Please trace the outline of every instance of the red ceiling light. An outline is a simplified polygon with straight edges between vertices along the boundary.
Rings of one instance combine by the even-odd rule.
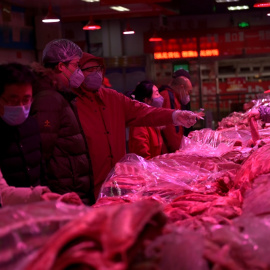
[[[155,31],[153,34],[149,39],[150,42],[158,42],[163,41],[162,37],[161,37],[158,35],[157,34]]]
[[[60,22],[60,21],[59,17],[54,14],[52,8],[51,4],[50,4],[48,9],[48,13],[47,14],[42,21],[44,23],[51,23]]]
[[[270,7],[270,1],[268,0],[260,0],[256,2],[253,6],[255,8],[263,8]]]
[[[96,25],[91,17],[90,18],[90,19],[88,23],[83,27],[83,30],[97,30],[101,29],[101,26],[97,24]]]

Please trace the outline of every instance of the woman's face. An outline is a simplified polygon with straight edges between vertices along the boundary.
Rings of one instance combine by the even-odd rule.
[[[152,91],[153,93],[152,94],[152,98],[151,96],[152,100],[154,98],[156,98],[160,97],[160,94],[158,89],[157,86],[153,85]]]

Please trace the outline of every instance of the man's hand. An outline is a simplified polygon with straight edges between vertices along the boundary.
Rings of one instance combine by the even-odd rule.
[[[256,109],[251,110],[248,114],[248,117],[249,119],[253,117],[257,120],[260,119],[260,112]]]
[[[197,119],[201,119],[204,120],[205,113],[202,111],[198,111],[200,112],[195,112]]]
[[[59,198],[59,200],[68,204],[82,205],[83,204],[79,196],[74,192],[69,192],[71,193],[67,193],[63,195]]]
[[[172,115],[173,120],[173,124],[176,126],[183,126],[187,128],[189,128],[194,125],[197,121],[197,119],[202,119],[202,116],[204,116],[204,113],[202,112],[195,113],[191,111],[183,110],[175,110]]]
[[[42,194],[41,197],[43,200],[48,201],[56,200],[67,203],[68,204],[72,204],[79,205],[83,204],[79,196],[74,192],[63,194],[63,195],[51,192],[49,192]]]
[[[47,192],[41,195],[41,199],[46,201],[50,201],[59,199],[61,196],[62,195],[55,193],[51,192]]]

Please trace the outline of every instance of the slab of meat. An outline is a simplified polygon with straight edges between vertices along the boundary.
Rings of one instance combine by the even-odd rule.
[[[243,210],[244,214],[252,214],[260,216],[265,215],[269,215],[270,213],[270,199],[269,201],[270,195],[270,174],[263,174],[254,179],[251,189],[249,189],[245,192],[244,197]]]
[[[204,248],[202,235],[191,230],[180,228],[161,236],[156,239],[147,247],[146,252],[148,258],[155,259],[157,268],[152,268],[150,269],[169,270],[208,270],[209,268],[207,262],[203,257],[203,252]]]
[[[270,173],[270,144],[266,144],[252,153],[248,158],[243,164],[240,169],[237,173],[235,177],[235,183],[237,187],[241,188],[243,191],[250,187],[253,180],[260,175]]]
[[[249,118],[249,121],[251,133],[252,139],[254,144],[256,144],[256,141],[260,139],[260,136],[258,130],[258,126],[257,122],[254,117],[250,117],[252,118]]]
[[[31,270],[41,269],[45,270],[54,269],[66,269],[70,267],[88,267],[90,269],[108,269],[119,270],[126,269],[133,257],[138,251],[133,247],[137,247],[138,242],[143,243],[146,239],[150,240],[160,234],[166,220],[165,216],[159,203],[149,200],[121,205],[115,205],[91,209],[87,214],[69,223],[56,233],[43,247],[26,269]]]
[[[251,214],[243,215],[235,220],[229,225],[220,225],[211,227],[205,238],[205,244],[204,255],[212,264],[214,269],[239,270],[252,270],[256,269],[265,270],[269,269],[270,265],[270,259],[269,254],[270,250],[269,243],[270,235],[269,216],[264,218],[260,217],[256,217]]]

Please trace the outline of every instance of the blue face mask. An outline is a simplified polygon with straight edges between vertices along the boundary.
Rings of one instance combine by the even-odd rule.
[[[85,79],[82,71],[80,70],[82,69],[77,68],[70,77],[69,80],[69,84],[70,88],[77,88],[81,85],[84,80]]]
[[[14,126],[22,124],[28,117],[29,115],[31,104],[30,102],[30,104],[23,106],[4,106],[4,113],[2,117],[1,118],[9,125]]]
[[[85,79],[83,84],[84,84],[86,90],[91,91],[97,91],[101,86],[103,78],[103,76],[102,72],[92,72],[94,73],[90,73]]]
[[[152,100],[151,106],[157,107],[159,107],[157,108],[162,107],[164,100],[164,99],[161,95],[160,97],[154,98]]]

